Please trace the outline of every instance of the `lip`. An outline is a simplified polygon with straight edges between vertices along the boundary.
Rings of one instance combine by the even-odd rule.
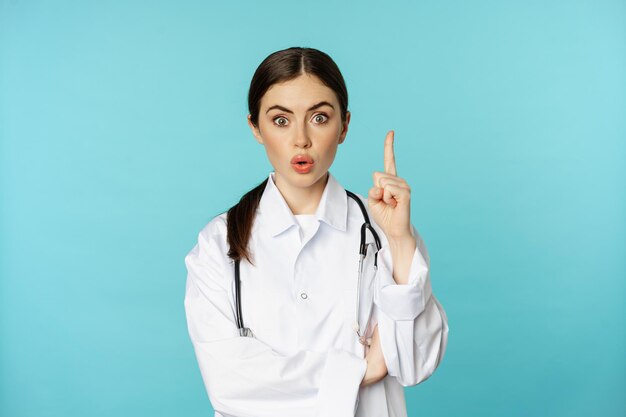
[[[291,164],[296,164],[304,162],[304,163],[309,164],[313,164],[314,162],[312,158],[308,155],[302,154],[301,154],[294,156],[291,160]]]
[[[291,165],[293,169],[297,172],[301,174],[305,174],[311,171],[313,167],[314,163],[313,159],[308,155],[301,154],[294,156],[291,160]]]

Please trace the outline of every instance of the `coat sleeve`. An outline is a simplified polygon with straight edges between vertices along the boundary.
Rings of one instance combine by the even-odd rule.
[[[432,293],[429,271],[430,265],[426,246],[413,225],[412,231],[417,243],[410,268],[408,283],[404,285],[397,285],[392,274],[393,269],[391,252],[386,240],[379,252],[379,264],[375,282],[374,308],[377,319],[382,349],[389,375],[396,377],[402,386],[414,386],[431,376],[443,358],[446,349],[449,329],[446,313],[439,302]]]
[[[235,320],[234,308],[231,304],[228,289],[232,280],[225,275],[227,266],[223,242],[215,235],[208,235],[204,229],[198,237],[198,242],[184,259],[188,271],[184,303],[189,333],[207,392],[214,409],[226,416],[248,417],[271,416],[354,416],[359,388],[366,369],[366,360],[349,352],[335,349],[326,352],[303,350],[291,355],[281,355],[257,338],[239,336]]]

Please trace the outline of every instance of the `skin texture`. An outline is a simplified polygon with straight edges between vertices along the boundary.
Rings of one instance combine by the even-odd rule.
[[[384,172],[377,171],[373,173],[373,186],[368,193],[368,205],[375,221],[383,230],[388,239],[392,254],[394,280],[399,284],[407,284],[412,260],[416,247],[416,242],[411,233],[410,209],[411,189],[407,182],[397,174],[393,145],[395,132],[390,130],[386,136],[384,146]]]
[[[261,99],[258,124],[254,126],[248,114],[248,124],[257,142],[264,146],[269,160],[274,169],[276,185],[294,214],[315,214],[328,178],[328,171],[333,162],[339,145],[345,141],[351,114],[346,114],[346,120],[342,122],[338,99],[333,90],[326,86],[315,75],[303,74],[294,79],[272,85]],[[388,239],[393,261],[393,276],[397,284],[406,284],[416,246],[415,240],[411,233],[410,208],[410,188],[405,180],[397,176],[394,151],[394,131],[388,131],[384,145],[384,171],[373,172],[373,184],[368,193],[368,204],[372,217],[384,232]],[[388,374],[380,344],[378,328],[376,324],[369,346],[364,347],[367,368],[361,387],[378,382]],[[312,170],[305,174],[298,173],[291,167],[291,158],[301,154],[309,155],[314,161]],[[313,110],[309,108],[323,101],[330,103]],[[285,109],[269,109],[277,104]]]
[[[387,369],[380,344],[379,332],[378,331],[378,326],[376,325],[371,338],[371,344],[365,347],[365,357],[367,364],[366,372],[360,386],[363,387],[377,382],[383,379],[387,374]]]
[[[276,185],[294,214],[315,214],[328,177],[327,173],[334,160],[338,146],[344,141],[347,133],[350,116],[348,112],[345,123],[341,120],[339,103],[333,90],[327,87],[315,76],[304,74],[294,79],[273,85],[261,99],[258,126],[254,126],[248,115],[248,123],[256,140],[264,146],[269,160],[274,168]],[[314,161],[312,172],[301,174],[293,170],[291,163],[292,156],[303,154],[311,156]],[[315,110],[307,111],[310,107],[323,101],[330,103],[334,109],[326,105]],[[267,109],[275,105],[279,105],[292,111],[293,114],[277,109],[273,109],[266,113]]]

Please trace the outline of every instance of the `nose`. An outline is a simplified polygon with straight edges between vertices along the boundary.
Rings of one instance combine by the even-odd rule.
[[[295,146],[302,148],[307,148],[311,146],[311,142],[309,137],[309,133],[305,122],[302,126],[295,130]]]

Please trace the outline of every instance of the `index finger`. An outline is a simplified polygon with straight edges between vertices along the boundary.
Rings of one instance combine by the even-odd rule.
[[[394,141],[394,131],[392,130],[387,133],[385,141],[384,154],[384,164],[385,172],[392,175],[397,175],[393,145]]]

